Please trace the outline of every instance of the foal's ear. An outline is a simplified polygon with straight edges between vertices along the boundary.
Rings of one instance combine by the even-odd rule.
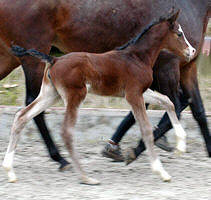
[[[174,23],[177,19],[179,15],[180,11],[180,9],[178,9],[176,13],[172,14],[168,20],[169,23],[173,25]]]

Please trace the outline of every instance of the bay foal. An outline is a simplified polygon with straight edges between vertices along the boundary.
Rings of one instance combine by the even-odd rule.
[[[26,50],[17,46],[13,46],[12,50],[15,55],[19,57],[29,55],[37,57],[47,62],[40,93],[38,97],[29,105],[17,113],[12,127],[10,140],[6,155],[2,166],[7,170],[10,183],[16,181],[16,177],[13,168],[14,153],[21,131],[26,123],[53,104],[60,96],[63,100],[66,106],[66,110],[62,133],[62,137],[73,161],[74,165],[80,174],[81,181],[86,184],[97,184],[100,182],[88,177],[83,170],[80,164],[73,146],[73,129],[75,125],[79,105],[84,99],[87,93],[87,89],[86,84],[90,84],[92,92],[99,95],[125,97],[128,102],[131,106],[136,118],[139,123],[142,136],[148,150],[152,170],[160,175],[164,181],[170,181],[171,177],[164,169],[158,157],[153,149],[153,139],[152,128],[147,116],[143,96],[143,94],[146,90],[146,100],[155,103],[155,99],[170,105],[170,110],[173,110],[173,105],[161,95],[157,95],[148,89],[152,82],[152,68],[157,57],[162,49],[167,49],[188,60],[192,59],[193,55],[193,48],[189,46],[181,31],[181,26],[175,22],[178,12],[151,24],[140,34],[125,45],[115,50],[100,54],[88,53],[84,52],[80,53],[71,53],[59,58],[54,58],[32,49]],[[184,142],[185,135],[182,129],[178,136]],[[185,151],[185,144],[183,142],[178,147],[180,151]],[[177,118],[174,124],[176,129],[180,127]],[[170,115],[173,121],[176,115]]]

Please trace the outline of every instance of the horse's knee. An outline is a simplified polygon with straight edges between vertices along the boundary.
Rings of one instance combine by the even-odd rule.
[[[168,97],[169,96],[164,96],[162,102],[163,104],[166,108],[167,109],[171,111],[175,111],[175,107],[173,103]]]
[[[17,112],[15,116],[12,128],[12,132],[15,133],[19,132],[18,130],[20,129],[26,124],[27,120],[25,116],[24,117],[24,113],[22,109],[21,111]]]

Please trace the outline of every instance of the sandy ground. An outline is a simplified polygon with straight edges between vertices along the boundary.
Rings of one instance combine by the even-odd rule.
[[[161,181],[158,175],[152,174],[146,152],[135,162],[128,166],[123,163],[115,163],[106,158],[101,157],[100,152],[104,146],[106,140],[111,134],[114,128],[111,126],[106,129],[108,121],[106,122],[107,117],[105,115],[101,121],[101,125],[92,127],[90,121],[84,120],[89,124],[90,130],[82,134],[77,132],[76,139],[76,146],[79,153],[82,164],[91,177],[96,178],[101,181],[101,185],[97,186],[90,186],[79,184],[77,174],[73,168],[65,172],[59,172],[57,164],[50,160],[43,144],[39,137],[25,136],[22,138],[17,150],[14,163],[15,170],[18,177],[18,183],[7,183],[7,177],[3,169],[0,167],[0,200],[51,200],[49,199],[62,200],[70,199],[77,200],[95,199],[102,200],[137,200],[141,199],[146,200],[176,200],[180,199],[185,200],[211,200],[211,159],[207,158],[204,149],[203,142],[200,137],[188,137],[188,152],[179,158],[173,153],[167,153],[157,148],[155,149],[159,154],[165,168],[172,176],[172,180],[169,184]],[[138,138],[138,134],[129,134],[123,141],[122,146],[124,151],[130,146],[134,146]],[[3,158],[8,142],[8,137],[0,137],[0,161],[2,162]],[[57,143],[63,155],[70,160],[61,140],[56,138]],[[198,130],[196,126],[191,124],[186,130],[189,135],[194,135]],[[25,131],[38,132],[29,125]],[[61,122],[54,116],[56,121],[50,120],[54,124]],[[174,139],[170,141],[174,145]],[[118,119],[115,124],[117,125],[119,121]],[[79,127],[82,123],[80,119]],[[108,129],[110,133],[106,135]],[[47,118],[51,119],[51,115]]]

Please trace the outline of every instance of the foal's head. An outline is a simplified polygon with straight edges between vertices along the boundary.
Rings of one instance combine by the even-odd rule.
[[[176,13],[165,19],[161,19],[162,24],[163,23],[167,23],[168,27],[169,25],[169,30],[167,34],[167,38],[165,41],[164,47],[168,49],[177,55],[183,58],[187,61],[190,62],[188,61],[192,60],[196,52],[196,49],[192,47],[190,43],[188,41],[182,29],[181,25],[176,22],[177,19],[179,14],[179,11],[176,12]]]

